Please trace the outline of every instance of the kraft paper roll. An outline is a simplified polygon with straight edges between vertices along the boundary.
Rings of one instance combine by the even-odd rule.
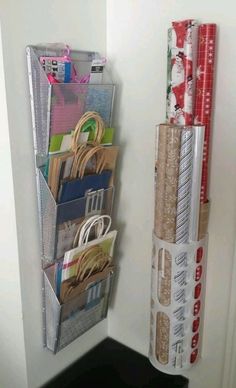
[[[156,193],[156,207],[155,232],[158,237],[169,242],[175,242],[176,224],[177,193],[180,149],[181,139],[181,128],[173,126],[164,125],[160,125],[159,132],[158,150],[160,150],[157,161],[157,170],[159,179],[157,180]],[[171,258],[168,252],[164,252],[164,259],[159,256],[158,267],[158,272],[161,274],[159,283],[158,296],[160,303],[166,306],[170,304],[171,300]]]
[[[162,312],[158,312],[156,316],[156,357],[159,362],[164,365],[168,363],[169,359],[169,332],[170,322],[169,318],[166,314]]]
[[[180,153],[181,129],[177,127],[165,125],[159,125],[158,150],[156,165],[156,176],[155,227],[155,234],[160,238],[170,242],[175,242],[176,220],[177,188],[178,184],[179,155]],[[171,281],[171,258],[167,251],[165,253],[165,259],[158,262],[158,271],[164,275],[160,278],[158,294],[161,305],[170,305]]]
[[[181,136],[181,128],[174,126],[167,129],[167,149],[166,162],[165,185],[164,205],[163,226],[163,240],[170,242],[175,242],[176,224],[176,218],[177,196],[178,183],[179,163],[180,154]]]
[[[181,136],[181,128],[171,125],[161,124],[159,127],[157,159],[155,165],[156,172],[155,195],[155,222],[154,233],[160,238],[170,242],[175,242],[176,222],[176,215],[177,193],[178,182],[179,160]]]
[[[165,185],[166,165],[167,143],[167,133],[169,126],[164,124],[160,124],[158,134],[157,132],[158,139],[156,139],[156,144],[158,144],[156,157],[155,168],[156,179],[155,186],[155,211],[154,232],[159,238],[163,238],[163,229],[164,207]]]
[[[209,216],[210,204],[209,200],[208,202],[205,203],[200,205],[199,225],[199,231],[198,238],[199,240],[205,237],[206,233],[207,233]]]

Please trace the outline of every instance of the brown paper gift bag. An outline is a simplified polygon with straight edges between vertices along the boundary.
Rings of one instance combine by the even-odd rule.
[[[86,295],[82,295],[87,288],[88,290],[88,286],[91,287],[97,282],[101,281],[107,278],[109,274],[113,271],[114,267],[115,266],[110,266],[101,271],[96,273],[92,275],[83,281],[78,283],[76,282],[76,278],[74,277],[70,279],[64,281],[61,286],[61,301],[62,303],[66,303],[70,300],[81,295],[81,306],[85,303]]]

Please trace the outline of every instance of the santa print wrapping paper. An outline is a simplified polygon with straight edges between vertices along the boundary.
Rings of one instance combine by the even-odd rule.
[[[187,20],[172,23],[171,52],[171,89],[169,97],[170,111],[170,116],[169,121],[172,123],[182,125],[193,125],[193,112],[195,75],[197,42],[197,32],[198,28],[196,20],[189,19]]]
[[[202,173],[201,194],[200,201],[202,204],[208,202],[208,195],[207,191],[208,181],[208,172],[209,148],[211,127],[212,105],[212,100],[214,76],[215,53],[216,31],[216,24],[203,24],[199,26],[198,48],[197,65],[196,95],[195,98],[194,123],[201,124],[205,126],[204,148],[203,155]]]

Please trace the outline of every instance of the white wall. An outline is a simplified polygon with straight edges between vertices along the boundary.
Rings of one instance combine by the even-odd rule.
[[[1,46],[1,29],[0,32],[0,104],[1,108],[0,123],[1,132],[0,141],[0,161],[1,179],[0,202],[0,260],[1,264],[0,281],[0,335],[1,349],[0,384],[1,388],[10,387],[27,387],[26,365],[22,313],[22,307],[20,291],[19,271],[18,250],[15,216],[15,207],[13,191],[12,166],[10,154],[10,144],[8,130],[8,123],[5,90],[5,82],[3,68],[3,62]],[[11,363],[14,369],[14,373],[10,373],[8,368]]]
[[[167,29],[171,21],[194,17],[204,22],[217,22],[219,29],[215,109],[213,131],[211,177],[210,188],[211,210],[209,230],[209,247],[205,322],[203,354],[202,361],[186,375],[190,378],[190,388],[224,388],[221,383],[224,356],[225,340],[235,233],[236,197],[235,170],[236,161],[235,100],[236,81],[234,76],[236,19],[233,10],[235,6],[234,1],[208,0],[191,1],[187,0],[119,0],[107,0],[107,55],[111,60],[119,87],[119,99],[116,108],[115,123],[119,132],[118,139],[123,148],[123,154],[119,174],[121,183],[117,193],[117,217],[122,229],[118,246],[120,267],[120,274],[113,307],[109,317],[109,334],[129,346],[145,354],[148,352],[151,242],[154,203],[153,188],[154,153],[154,126],[165,119]]]
[[[48,351],[42,348],[41,280],[37,210],[34,169],[33,146],[25,51],[26,44],[36,44],[40,42],[65,42],[76,48],[99,51],[104,53],[106,48],[106,15],[105,0],[72,0],[68,2],[57,0],[48,1],[23,0],[19,1],[10,0],[1,2],[0,16],[2,27],[3,53],[5,70],[9,125],[15,194],[16,217],[18,240],[22,303],[24,324],[25,347],[29,388],[34,388],[40,386],[88,350],[107,335],[107,322],[102,323],[78,340],[55,356]],[[3,156],[3,166],[1,170],[5,174],[3,178],[6,183],[3,200],[7,199],[4,211],[1,215],[0,234],[2,238],[6,226],[8,224],[10,236],[6,235],[6,241],[13,251],[6,251],[6,244],[1,266],[1,273],[11,274],[11,280],[8,279],[9,295],[6,294],[6,278],[0,285],[0,290],[5,291],[1,299],[6,315],[2,322],[2,313],[0,321],[1,335],[5,338],[1,342],[4,352],[1,357],[0,370],[0,383],[5,377],[5,384],[0,384],[1,388],[26,388],[23,335],[22,328],[22,316],[20,298],[19,275],[16,234],[14,220],[14,207],[11,178],[10,153],[8,142],[8,128],[6,118],[1,127],[1,140],[5,148]],[[12,348],[12,342],[15,338],[18,329],[18,337],[15,352]],[[4,102],[4,90],[1,86],[1,98]],[[19,368],[22,368],[22,377],[19,376]],[[9,318],[9,328],[5,327]],[[9,336],[11,341],[7,347]],[[8,269],[12,265],[12,270]]]

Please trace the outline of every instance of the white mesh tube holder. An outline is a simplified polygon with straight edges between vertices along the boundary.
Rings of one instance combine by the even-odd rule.
[[[206,272],[206,268],[207,246],[208,236],[199,241],[182,244],[169,243],[162,240],[153,235],[152,279],[151,284],[151,322],[150,337],[149,358],[154,367],[165,373],[174,374],[180,374],[182,370],[190,369],[198,361],[201,351],[202,335],[204,315],[205,282]],[[183,254],[188,260],[181,261],[177,259]],[[167,277],[170,281],[165,281]]]

